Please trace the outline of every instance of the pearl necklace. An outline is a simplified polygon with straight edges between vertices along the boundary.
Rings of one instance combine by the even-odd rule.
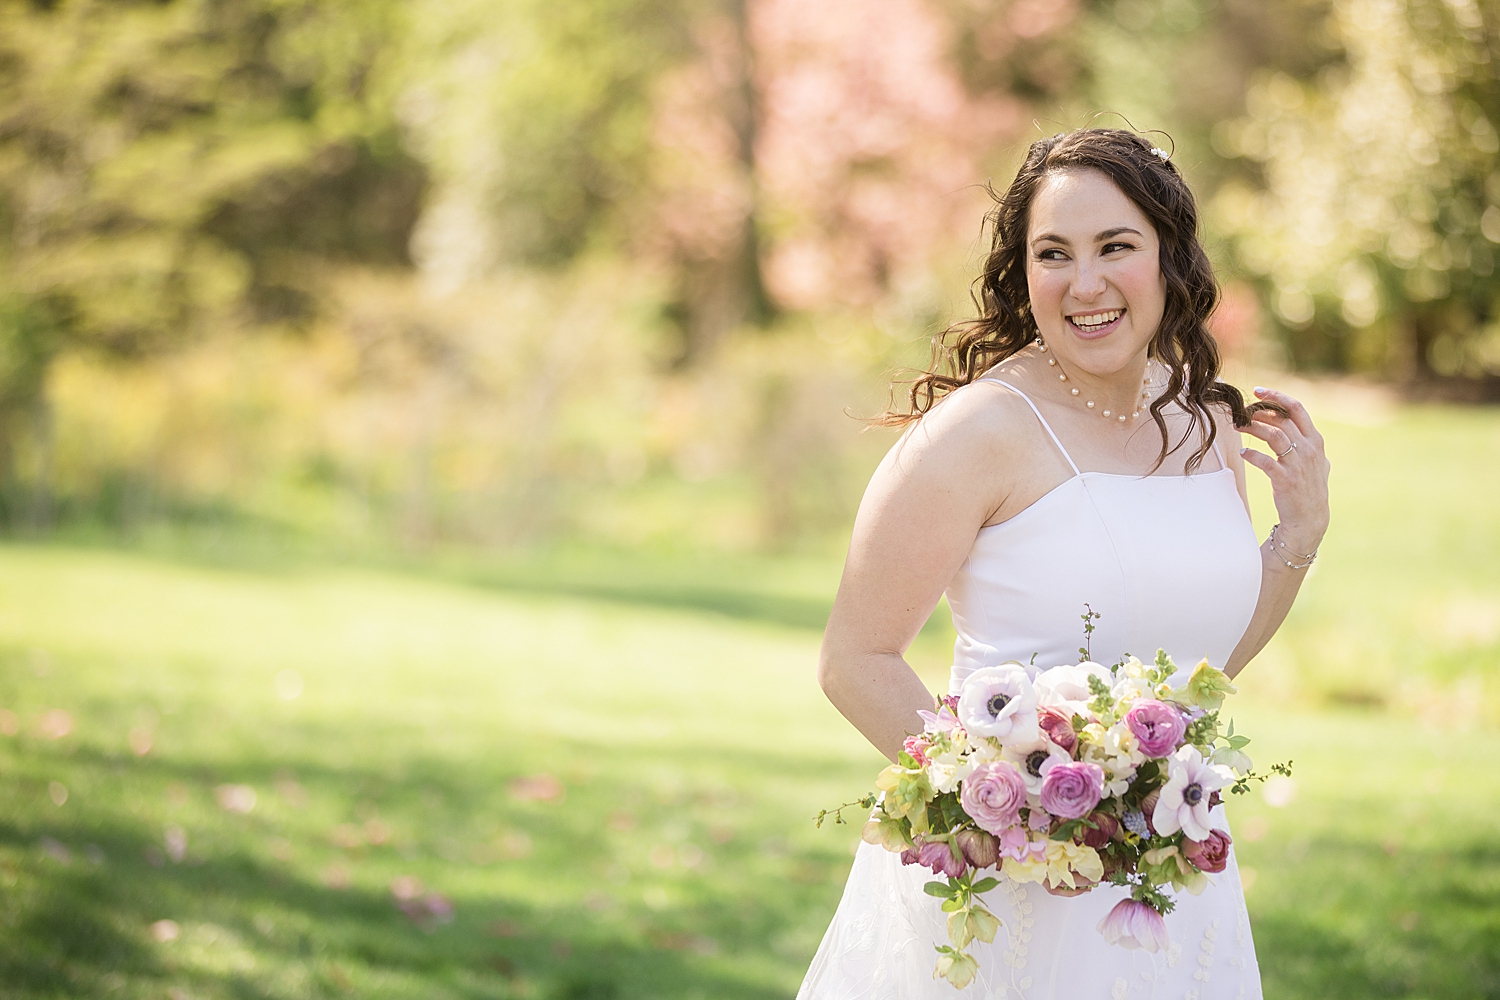
[[[1152,380],[1150,364],[1148,360],[1145,376],[1143,380],[1140,400],[1149,399]],[[1127,422],[1127,417],[1124,413],[1114,414],[1108,409],[1103,409],[1101,415],[1105,418],[1114,417],[1118,422],[1123,423]],[[1058,379],[1064,383],[1068,383],[1068,376],[1060,370],[1057,360],[1052,357],[1048,357],[1047,362],[1050,367],[1059,367]],[[1138,402],[1130,415],[1129,419],[1139,418],[1141,402]],[[1039,335],[1037,341],[1039,351],[1043,354],[1047,353],[1048,349]],[[1097,409],[1095,401],[1090,399],[1085,401],[1086,408],[1090,410]],[[1080,390],[1075,387],[1070,387],[1070,394],[1075,397],[1080,396]]]

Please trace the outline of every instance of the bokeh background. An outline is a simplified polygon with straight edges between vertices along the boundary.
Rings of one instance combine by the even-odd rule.
[[[858,826],[813,827],[815,811],[863,794],[882,761],[827,704],[814,683],[816,651],[861,488],[892,437],[858,420],[884,409],[891,373],[927,361],[931,335],[967,313],[988,201],[1034,138],[1090,123],[1154,129],[1196,189],[1225,298],[1213,324],[1233,380],[1301,394],[1326,434],[1334,466],[1334,526],[1288,625],[1244,675],[1236,716],[1260,764],[1292,758],[1295,775],[1230,805],[1268,997],[1500,997],[1500,399],[1500,5],[1473,0],[0,0],[0,995],[19,998],[790,998],[840,895]],[[943,685],[952,634],[941,606],[908,655],[934,688]],[[1275,515],[1255,480],[1258,531]]]

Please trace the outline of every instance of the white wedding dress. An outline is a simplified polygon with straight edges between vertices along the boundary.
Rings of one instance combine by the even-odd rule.
[[[1101,615],[1091,641],[1093,660],[1110,664],[1128,652],[1148,661],[1160,645],[1188,670],[1202,658],[1222,667],[1249,623],[1258,596],[1261,570],[1257,541],[1233,477],[1217,453],[1217,471],[1144,477],[1080,471],[1029,397],[1025,399],[1076,474],[1013,518],[980,530],[968,557],[946,591],[958,637],[950,693],[975,669],[1015,659],[1045,667],[1078,661],[1085,602]],[[1106,944],[1095,925],[1127,892],[1107,884],[1072,899],[1050,895],[1041,886],[1003,880],[982,898],[1004,924],[993,943],[973,942],[979,977],[962,991],[933,978],[937,944],[948,944],[943,913],[922,886],[934,877],[925,867],[901,865],[898,855],[866,843],[860,846],[838,909],[798,993],[798,1000],[1146,1000],[1233,1000],[1263,996],[1236,860],[1198,896],[1176,893],[1176,910],[1166,917],[1171,947],[1155,954]]]

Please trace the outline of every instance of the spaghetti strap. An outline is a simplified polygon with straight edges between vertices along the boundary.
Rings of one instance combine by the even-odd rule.
[[[1081,475],[1081,472],[1046,420],[1029,396],[1010,383],[998,378],[987,376],[982,378],[978,381],[991,381],[1005,386],[1019,395],[1031,408],[1045,430],[1072,469],[1075,475]]]

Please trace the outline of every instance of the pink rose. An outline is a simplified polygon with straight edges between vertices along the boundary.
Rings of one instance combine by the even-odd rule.
[[[1185,839],[1182,845],[1182,851],[1187,860],[1202,872],[1217,873],[1225,870],[1232,838],[1226,833],[1215,829],[1210,831],[1208,838],[1202,841]]]
[[[1104,847],[1115,834],[1119,827],[1118,821],[1113,815],[1096,811],[1089,814],[1088,821],[1095,824],[1095,828],[1085,827],[1083,831],[1083,843],[1087,846],[1097,849]]]
[[[1039,725],[1044,734],[1055,744],[1072,754],[1077,742],[1077,737],[1072,727],[1071,720],[1062,713],[1054,709],[1046,709],[1039,713]]]
[[[1129,949],[1142,949],[1153,953],[1166,950],[1170,944],[1164,919],[1158,912],[1145,903],[1127,899],[1120,902],[1102,919],[1097,928],[1109,944],[1118,944]]]
[[[999,862],[1000,841],[992,834],[979,830],[964,829],[954,834],[954,839],[967,862],[977,869],[993,867]]]
[[[1157,758],[1166,757],[1176,750],[1185,733],[1186,721],[1178,709],[1161,701],[1146,699],[1137,702],[1126,715],[1125,724],[1137,738],[1141,749],[1148,757]]]
[[[1019,822],[1020,809],[1026,804],[1026,786],[1019,772],[1010,764],[1001,761],[979,764],[963,782],[960,791],[960,800],[965,811],[977,826],[993,834],[998,834]]]
[[[1077,819],[1088,815],[1102,798],[1104,786],[1104,771],[1099,765],[1085,762],[1070,762],[1051,767],[1043,781],[1040,796],[1042,808],[1053,815],[1065,819]]]

